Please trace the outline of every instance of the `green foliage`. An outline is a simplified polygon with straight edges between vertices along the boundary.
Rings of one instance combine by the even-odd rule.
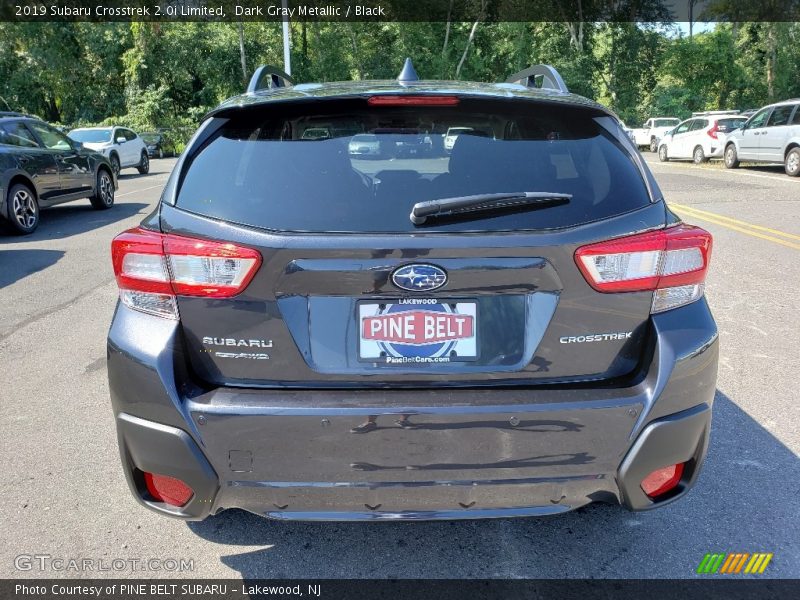
[[[603,24],[598,28],[594,51],[596,70],[601,88],[597,99],[614,109],[625,122],[634,123],[647,119],[652,108],[652,97],[660,64],[668,38],[652,26],[626,22]]]
[[[624,22],[625,3],[619,3],[619,17],[607,21],[584,13],[585,22],[525,23],[487,23],[484,0],[464,0],[474,18],[472,22],[401,23],[291,22],[293,74],[298,82],[395,78],[406,56],[410,56],[423,79],[453,79],[463,56],[459,79],[500,82],[513,73],[535,63],[551,63],[559,70],[572,91],[607,104],[631,125],[656,115],[684,117],[696,110],[758,107],[769,102],[800,95],[800,23],[726,23],[690,38],[680,36],[676,27]],[[260,64],[283,65],[281,23],[147,23],[0,23],[0,110],[23,110],[61,124],[122,123],[141,130],[165,127],[178,131],[177,139],[187,138],[203,114],[227,97],[241,93],[252,71]],[[660,0],[640,0],[655,20],[662,17]],[[725,12],[727,4],[717,0],[715,10]]]

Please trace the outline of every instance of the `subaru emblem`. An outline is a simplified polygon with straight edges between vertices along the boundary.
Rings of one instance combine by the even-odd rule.
[[[392,274],[392,281],[399,288],[410,291],[429,291],[437,289],[443,286],[447,280],[447,276],[444,270],[436,266],[425,264],[409,264],[398,268]]]

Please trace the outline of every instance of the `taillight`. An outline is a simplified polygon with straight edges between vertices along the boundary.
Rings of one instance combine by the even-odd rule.
[[[647,496],[651,498],[656,498],[675,488],[679,483],[683,475],[684,467],[684,463],[680,463],[655,470],[642,480],[641,487]]]
[[[367,102],[371,106],[406,106],[410,105],[417,106],[454,106],[459,104],[459,98],[455,96],[431,95],[381,95],[369,97]]]
[[[225,298],[236,295],[246,288],[261,263],[261,256],[257,251],[250,248],[240,247],[230,243],[214,242],[171,235],[163,235],[163,241],[172,281],[172,287],[177,295]]]
[[[712,235],[699,227],[687,225],[680,225],[665,229],[597,243],[581,247],[575,253],[576,263],[589,284],[596,290],[604,293],[646,291],[654,291],[651,313],[662,312],[694,301],[702,296],[712,245]]]
[[[714,123],[713,127],[709,130],[708,129],[707,133],[710,137],[714,139],[718,139],[718,133],[720,130],[718,124],[719,123]]]
[[[144,479],[147,490],[153,500],[174,506],[181,507],[188,503],[188,502],[194,494],[192,489],[186,483],[179,479],[163,475],[146,472],[144,472]]]
[[[134,228],[120,234],[112,241],[112,260],[122,302],[131,308],[163,317],[178,318],[176,295],[222,298],[235,296],[245,289],[261,264],[261,256],[256,250],[228,243],[204,240]]]

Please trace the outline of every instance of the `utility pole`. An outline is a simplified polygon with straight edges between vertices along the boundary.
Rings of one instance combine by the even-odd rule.
[[[291,75],[290,37],[290,35],[287,6],[287,0],[282,0],[283,14],[284,15],[282,20],[283,36],[284,65],[284,69],[287,74]]]

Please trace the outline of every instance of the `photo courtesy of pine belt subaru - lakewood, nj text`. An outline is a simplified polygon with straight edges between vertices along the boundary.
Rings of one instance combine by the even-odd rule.
[[[420,81],[409,60],[397,80],[294,85],[287,74],[266,66],[256,71],[246,93],[223,103],[206,117],[168,178],[159,206],[138,226],[114,238],[111,255],[120,295],[108,336],[108,373],[123,468],[137,501],[166,515],[197,520],[233,507],[280,519],[335,520],[451,519],[554,515],[594,502],[616,503],[634,511],[659,507],[683,496],[697,481],[708,445],[718,360],[718,335],[703,290],[713,242],[708,232],[680,221],[669,209],[648,167],[613,113],[599,104],[569,93],[556,70],[536,65],[498,84]]]

